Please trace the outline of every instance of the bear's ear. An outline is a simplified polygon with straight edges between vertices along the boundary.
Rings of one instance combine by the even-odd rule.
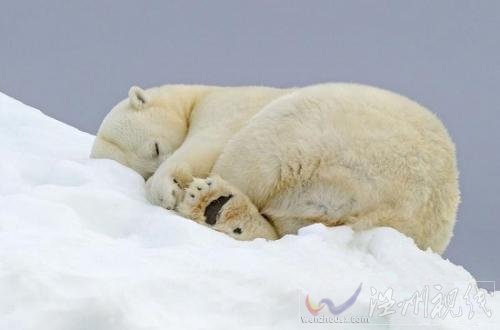
[[[134,108],[138,110],[143,109],[147,102],[148,102],[148,98],[145,91],[141,88],[137,86],[132,86],[130,89],[128,94],[129,98],[130,105]]]

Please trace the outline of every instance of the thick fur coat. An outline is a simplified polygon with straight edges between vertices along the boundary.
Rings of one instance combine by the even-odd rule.
[[[459,197],[455,151],[454,146],[445,128],[437,117],[411,99],[374,87],[351,84],[322,84],[298,89],[279,89],[263,87],[225,87],[170,85],[144,90],[132,87],[128,98],[117,105],[107,116],[100,127],[92,152],[91,157],[113,159],[137,171],[147,180],[148,197],[154,203],[179,212],[185,216],[239,239],[267,238],[272,239],[297,232],[299,228],[314,223],[322,223],[329,226],[348,225],[358,230],[381,226],[390,226],[412,238],[421,249],[431,248],[440,254],[444,251],[452,236]]]

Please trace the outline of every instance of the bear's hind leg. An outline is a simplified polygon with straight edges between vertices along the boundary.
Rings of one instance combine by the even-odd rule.
[[[343,225],[346,217],[356,212],[359,206],[358,199],[355,194],[348,190],[337,189],[335,184],[324,182],[310,182],[312,183],[299,185],[288,189],[275,195],[261,210],[262,214],[269,218],[280,237],[289,234],[296,234],[298,229],[314,223],[321,223],[327,226],[336,226]]]

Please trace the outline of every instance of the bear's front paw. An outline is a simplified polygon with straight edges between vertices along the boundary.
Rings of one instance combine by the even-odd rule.
[[[173,173],[166,172],[168,173],[156,173],[151,177],[150,177],[146,183],[146,196],[151,203],[161,206],[169,210],[175,210],[184,195],[184,190],[182,184],[183,180],[179,178]]]
[[[185,191],[184,198],[178,208],[179,213],[199,222],[203,222],[210,225],[214,225],[216,222],[216,216],[220,210],[229,199],[233,197],[229,187],[225,187],[223,183],[220,179],[212,178],[203,179],[195,177],[191,183]]]
[[[269,239],[276,239],[277,235],[274,229],[266,219],[260,215],[257,209],[245,195],[222,179],[218,177],[210,177],[206,179],[195,178],[186,190],[182,201],[177,209],[180,214],[195,221],[240,240],[250,240],[259,237]]]

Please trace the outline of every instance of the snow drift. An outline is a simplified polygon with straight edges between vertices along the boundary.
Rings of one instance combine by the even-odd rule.
[[[144,196],[144,181],[139,175],[115,162],[87,158],[94,137],[45,116],[41,112],[0,94],[0,329],[283,329],[329,327],[352,328],[352,323],[361,323],[363,328],[408,328],[429,325],[441,329],[455,329],[459,327],[499,328],[500,321],[495,312],[500,310],[500,299],[477,288],[475,281],[467,271],[431,252],[419,250],[410,239],[389,228],[382,228],[356,233],[345,227],[331,228],[315,225],[302,229],[300,233],[272,242],[257,240],[250,242],[237,241],[148,203]]]

